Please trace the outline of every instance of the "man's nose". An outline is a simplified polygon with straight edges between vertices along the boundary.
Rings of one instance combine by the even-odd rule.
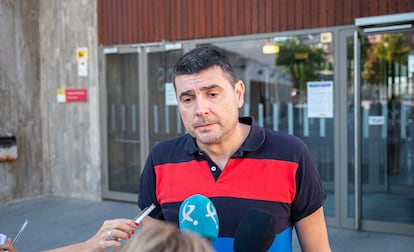
[[[196,105],[196,114],[200,116],[205,115],[207,115],[209,112],[209,104],[207,100],[202,98],[197,98]]]

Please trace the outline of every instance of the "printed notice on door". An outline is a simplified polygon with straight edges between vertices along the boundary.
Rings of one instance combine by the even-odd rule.
[[[178,105],[176,97],[175,92],[174,86],[172,82],[167,82],[169,83],[165,83],[165,102],[167,106],[176,106]]]
[[[333,81],[313,81],[311,82],[307,82],[307,98],[308,118],[333,118]]]

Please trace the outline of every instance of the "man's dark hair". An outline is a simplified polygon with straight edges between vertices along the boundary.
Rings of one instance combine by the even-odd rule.
[[[227,77],[229,81],[232,85],[236,83],[237,79],[232,66],[229,62],[228,57],[214,49],[209,47],[199,47],[201,48],[196,48],[190,51],[185,54],[179,59],[175,65],[174,70],[174,86],[175,84],[175,78],[179,75],[194,74],[202,71],[214,66],[219,66],[223,70]]]

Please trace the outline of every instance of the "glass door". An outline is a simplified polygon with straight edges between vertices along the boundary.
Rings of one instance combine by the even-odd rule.
[[[107,168],[103,193],[104,197],[126,200],[134,198],[127,195],[134,193],[136,200],[137,186],[137,182],[139,178],[142,160],[139,154],[142,150],[142,134],[140,133],[141,113],[143,103],[140,98],[141,97],[139,67],[139,57],[136,48],[115,48],[111,50],[107,49],[105,56],[105,70],[106,96],[105,94],[106,142],[105,155],[103,155]]]
[[[172,138],[185,133],[185,130],[181,120],[176,100],[173,82],[173,67],[177,60],[184,54],[180,44],[172,44],[167,51],[164,47],[152,47],[146,48],[146,78],[145,83],[147,83],[145,90],[144,89],[146,99],[147,99],[145,111],[147,117],[148,132],[144,135],[148,136],[148,144],[150,148],[160,141]],[[146,156],[148,152],[144,154]]]
[[[414,144],[413,140],[414,118],[414,46],[413,41],[414,31],[410,31],[361,34],[346,34],[347,82],[348,152],[347,187],[347,221],[352,220],[354,227],[368,230],[407,234],[414,234]]]
[[[104,155],[106,163],[105,181],[103,193],[104,198],[136,202],[138,192],[140,175],[150,148],[160,140],[175,137],[184,132],[175,100],[175,95],[172,81],[174,64],[183,53],[180,44],[172,44],[159,43],[150,45],[104,48],[104,72],[106,88],[105,102],[106,128],[106,147]]]

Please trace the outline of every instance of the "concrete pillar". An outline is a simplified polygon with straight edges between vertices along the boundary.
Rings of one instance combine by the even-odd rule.
[[[0,162],[0,204],[17,200],[47,195],[70,196],[87,199],[101,199],[101,135],[100,128],[101,122],[99,106],[100,90],[98,76],[97,13],[97,0],[2,0],[0,6],[0,135],[10,133],[17,136],[18,160],[9,162]],[[57,89],[87,89],[87,102],[57,103]],[[79,47],[88,47],[88,76],[78,76],[78,61],[75,50]]]
[[[80,1],[76,0],[59,1],[51,0],[40,0],[40,60],[41,104],[42,108],[41,115],[43,125],[42,129],[43,157],[47,161],[51,171],[51,190],[54,195],[70,196],[89,199],[101,199],[101,158],[99,97],[98,66],[97,21],[97,1],[84,0]],[[87,102],[57,103],[57,89],[87,89]],[[76,52],[78,47],[84,47],[88,48],[87,64],[88,72],[87,76],[78,76],[78,60]]]
[[[17,137],[18,160],[0,163],[0,203],[12,201],[25,198],[29,198],[50,193],[49,169],[43,160],[42,125],[43,125],[40,114],[41,109],[40,94],[41,90],[40,81],[39,46],[39,1],[20,1],[6,0],[0,2],[0,108],[0,135],[11,134]]]

